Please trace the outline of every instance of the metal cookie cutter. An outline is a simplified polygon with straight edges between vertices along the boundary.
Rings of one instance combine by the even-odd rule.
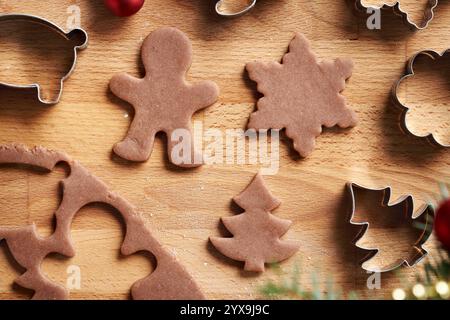
[[[432,205],[426,205],[420,208],[413,219],[413,206],[414,200],[411,195],[407,195],[390,204],[392,189],[389,187],[382,189],[370,189],[354,183],[348,183],[347,187],[351,197],[352,204],[350,224],[363,227],[354,240],[355,246],[363,250],[368,251],[368,253],[360,262],[361,267],[366,271],[375,272],[386,272],[391,271],[403,265],[410,267],[414,266],[424,258],[429,253],[422,247],[432,233],[432,225],[434,217],[434,211]],[[399,226],[406,226],[417,232],[417,238],[411,241],[411,246],[409,254],[405,257],[399,258],[393,263],[378,268],[368,268],[363,265],[380,253],[379,247],[364,247],[357,244],[363,238],[370,227],[369,222],[358,221],[358,215],[357,202],[370,201],[371,205],[379,206],[380,210],[380,215],[385,213],[384,221],[394,233],[398,230],[394,229]]]
[[[73,49],[74,53],[73,63],[70,68],[60,80],[60,87],[58,95],[54,100],[48,100],[44,99],[41,94],[41,86],[37,83],[24,85],[20,85],[2,82],[0,82],[0,86],[4,86],[19,89],[36,89],[37,91],[38,100],[43,104],[52,105],[56,104],[60,101],[62,94],[64,81],[71,75],[75,68],[77,60],[77,52],[86,48],[88,44],[88,34],[81,28],[74,29],[67,33],[55,24],[45,19],[36,16],[23,14],[0,14],[0,23],[7,21],[26,21],[46,27],[68,40],[80,37],[81,40],[79,45],[75,45]]]
[[[434,10],[437,6],[439,0],[428,0],[424,15],[423,20],[418,24],[412,21],[406,11],[402,10],[401,6],[400,1],[398,1],[392,5],[388,5],[385,1],[381,6],[368,6],[363,4],[364,0],[356,0],[355,5],[358,11],[367,12],[368,9],[381,10],[379,9],[389,10],[393,10],[394,13],[402,17],[405,23],[413,29],[422,30],[428,27],[429,23],[433,20],[434,16]]]
[[[222,11],[222,9],[221,8],[224,2],[229,1],[227,0],[221,0],[217,2],[215,8],[217,14],[224,17],[238,17],[243,15],[250,11],[256,4],[257,0],[253,0],[249,1],[249,3],[247,7],[246,7],[242,10],[238,12],[229,13]]]
[[[395,105],[400,108],[402,112],[401,117],[401,126],[403,130],[407,133],[419,138],[424,138],[430,143],[437,146],[446,148],[450,147],[450,144],[445,144],[441,142],[431,133],[424,136],[419,136],[412,132],[409,128],[407,122],[407,115],[410,109],[409,107],[404,104],[400,101],[398,93],[401,83],[405,80],[415,75],[414,68],[414,63],[418,57],[424,55],[429,57],[434,60],[437,60],[441,58],[446,54],[450,53],[450,49],[448,49],[442,53],[431,50],[420,51],[412,56],[407,63],[406,70],[404,76],[394,83],[392,90],[392,98]]]

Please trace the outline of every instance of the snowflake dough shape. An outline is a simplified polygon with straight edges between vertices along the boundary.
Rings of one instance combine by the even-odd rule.
[[[303,157],[310,155],[315,147],[315,138],[321,134],[322,126],[329,127],[338,126],[342,128],[354,127],[357,123],[357,118],[354,112],[346,106],[345,98],[341,94],[345,87],[346,80],[352,75],[353,63],[351,59],[337,59],[333,61],[318,62],[316,56],[312,53],[307,39],[298,32],[289,45],[289,52],[283,58],[282,63],[274,62],[265,63],[261,62],[248,63],[246,67],[251,79],[258,83],[258,91],[264,95],[257,103],[257,111],[250,116],[248,128],[257,130],[268,129],[286,129],[286,135],[293,140],[295,150]]]
[[[183,167],[195,167],[201,165],[203,161],[199,163],[193,160],[202,158],[194,153],[194,143],[192,143],[191,162],[174,161],[172,157],[172,149],[177,145],[178,141],[172,141],[172,134],[176,130],[183,130],[189,134],[192,142],[191,117],[194,113],[211,105],[217,101],[219,93],[218,87],[214,82],[205,81],[195,84],[186,83],[185,76],[191,64],[192,58],[192,46],[187,36],[176,28],[163,27],[153,32],[144,40],[141,54],[146,73],[144,79],[138,79],[126,74],[119,74],[113,77],[110,82],[110,89],[117,96],[133,105],[136,113],[125,139],[114,146],[114,152],[122,158],[132,161],[146,161],[150,157],[153,147],[155,136],[158,132],[165,132],[168,139],[168,151],[170,162]]]

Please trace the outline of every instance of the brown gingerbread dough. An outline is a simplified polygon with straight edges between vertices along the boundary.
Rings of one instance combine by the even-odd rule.
[[[132,161],[145,161],[149,158],[153,148],[155,135],[159,132],[163,132],[167,135],[169,160],[173,163],[183,167],[193,167],[201,165],[203,161],[198,162],[194,159],[202,159],[200,155],[195,155],[194,143],[191,144],[190,157],[191,161],[183,162],[172,158],[172,150],[179,141],[173,141],[172,136],[174,130],[181,129],[188,133],[192,142],[191,118],[194,113],[211,105],[218,100],[219,90],[215,82],[205,81],[195,84],[186,83],[185,77],[192,61],[192,46],[187,36],[176,28],[163,27],[153,32],[144,41],[141,54],[146,73],[144,79],[138,79],[126,74],[120,74],[113,77],[110,82],[110,89],[117,96],[133,105],[136,113],[125,139],[114,146],[114,152],[122,158]]]
[[[280,239],[288,230],[293,222],[275,217],[275,216],[269,212],[275,209],[281,204],[270,192],[267,188],[261,175],[257,174],[248,187],[240,194],[233,199],[241,208],[245,209],[245,213],[232,217],[223,217],[222,221],[226,228],[232,233],[234,237],[228,238],[210,237],[210,240],[216,249],[226,256],[235,260],[246,262],[244,267],[245,271],[262,272],[265,270],[265,263],[277,263],[290,257],[298,251],[299,246],[296,242],[290,241],[284,241]]]
[[[70,175],[61,182],[63,187],[63,199],[56,212],[56,227],[54,233],[46,239],[39,236],[34,224],[29,226],[16,228],[0,228],[0,240],[5,240],[14,258],[27,271],[14,281],[21,286],[34,291],[33,299],[68,299],[68,293],[65,288],[49,280],[42,272],[40,266],[45,257],[51,253],[57,253],[70,257],[74,256],[75,252],[70,235],[71,223],[76,213],[84,206],[91,203],[103,203],[111,205],[120,212],[126,225],[126,234],[121,249],[122,254],[131,255],[141,251],[148,251],[155,256],[157,263],[156,269],[147,277],[136,282],[132,285],[131,292],[132,298],[140,300],[153,299],[203,299],[204,297],[198,286],[180,263],[154,238],[142,219],[133,206],[122,197],[110,191],[104,183],[89,173],[86,169],[63,153],[51,151],[41,147],[30,149],[20,145],[0,146],[0,164],[25,164],[51,170],[60,162],[67,163],[70,167]]]
[[[306,38],[298,32],[290,44],[289,51],[284,57],[282,63],[274,62],[267,63],[257,62],[248,63],[246,67],[251,79],[258,83],[258,91],[264,95],[257,103],[257,111],[250,116],[248,128],[257,130],[268,129],[286,129],[286,135],[293,140],[295,150],[303,157],[310,155],[315,147],[315,138],[321,134],[322,126],[329,127],[338,126],[344,128],[355,126],[357,122],[357,118],[354,112],[346,106],[344,97],[340,93],[345,89],[345,80],[351,76],[353,67],[352,61],[348,59],[337,59],[333,61],[318,62],[316,57],[312,51]]]

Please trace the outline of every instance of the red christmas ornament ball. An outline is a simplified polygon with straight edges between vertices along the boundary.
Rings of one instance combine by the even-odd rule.
[[[144,4],[145,0],[104,0],[105,6],[115,15],[121,17],[127,17],[133,15],[139,11],[142,7]]]
[[[450,198],[441,204],[436,212],[435,220],[434,224],[434,228],[437,239],[441,242],[444,248],[450,251]]]

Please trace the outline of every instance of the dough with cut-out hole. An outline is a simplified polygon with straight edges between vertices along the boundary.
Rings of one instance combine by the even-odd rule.
[[[131,255],[141,251],[147,251],[155,256],[157,264],[156,268],[149,276],[134,283],[131,288],[131,294],[134,299],[142,300],[153,299],[204,299],[203,295],[193,279],[175,257],[166,250],[154,237],[142,218],[128,201],[110,190],[107,185],[91,174],[82,166],[63,153],[51,151],[41,147],[30,149],[20,145],[0,146],[0,164],[24,164],[51,170],[60,162],[67,163],[70,167],[70,175],[61,182],[63,187],[63,196],[62,201],[56,212],[56,229],[51,236],[44,238],[38,235],[35,225],[16,228],[0,227],[0,240],[5,240],[15,260],[26,270],[15,282],[21,286],[34,291],[33,299],[68,299],[68,293],[66,289],[48,279],[41,271],[41,263],[49,253],[57,253],[70,257],[75,256],[75,251],[70,235],[70,229],[73,218],[80,209],[90,203],[102,203],[109,204],[120,212],[126,225],[126,234],[121,249],[122,254]]]

